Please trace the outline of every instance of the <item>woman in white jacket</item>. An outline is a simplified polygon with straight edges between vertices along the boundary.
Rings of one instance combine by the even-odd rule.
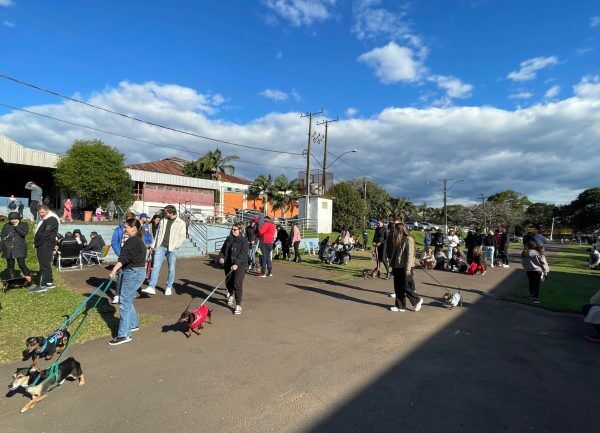
[[[523,250],[521,256],[523,268],[526,272],[529,282],[529,288],[531,299],[533,304],[539,304],[539,296],[540,284],[549,272],[549,267],[544,254],[543,247],[537,244],[537,242],[532,240],[528,241]]]

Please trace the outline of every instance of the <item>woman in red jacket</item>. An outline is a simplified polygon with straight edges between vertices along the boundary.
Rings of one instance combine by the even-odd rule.
[[[273,247],[276,231],[276,227],[272,221],[270,216],[266,216],[264,224],[259,228],[258,233],[259,238],[261,238],[261,247],[262,255],[261,260],[262,272],[257,276],[264,278],[267,276],[272,276],[272,267],[271,254]]]

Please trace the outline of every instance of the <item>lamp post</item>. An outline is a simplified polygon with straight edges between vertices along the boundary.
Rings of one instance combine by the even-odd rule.
[[[556,219],[558,219],[557,217],[553,217],[552,219],[551,228],[550,237],[550,241],[554,240],[553,239],[554,223]]]
[[[464,179],[461,179],[457,180],[448,187],[447,185],[448,181],[454,180],[450,178],[446,178],[441,180],[444,184],[443,192],[444,194],[444,223],[445,233],[448,233],[447,214],[447,192],[456,184],[460,182],[464,181]]]

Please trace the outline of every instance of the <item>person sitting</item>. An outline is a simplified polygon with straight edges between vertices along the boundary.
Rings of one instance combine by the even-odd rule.
[[[485,259],[484,255],[482,252],[480,247],[476,247],[474,251],[473,257],[473,261],[465,273],[469,275],[474,275],[480,272],[484,276],[486,272]]]
[[[60,260],[60,267],[65,266],[76,266],[78,263],[78,258],[75,256],[78,256],[82,248],[76,239],[71,232],[66,232],[64,238],[60,242],[58,249],[57,260]]]
[[[596,331],[595,334],[589,334],[585,335],[585,338],[590,341],[597,343],[600,343],[600,289],[590,300],[590,303],[583,306],[582,312],[585,316],[584,322],[592,325]]]
[[[94,231],[90,235],[91,238],[89,243],[83,248],[82,253],[84,264],[88,265],[92,264],[92,258],[97,255],[96,253],[100,253],[106,244],[101,235]]]
[[[422,268],[427,269],[434,269],[435,265],[436,265],[436,261],[431,247],[427,247],[427,248],[424,252],[420,261],[420,264]]]
[[[329,236],[327,236],[320,242],[318,254],[320,261],[325,261],[325,252],[329,247]]]
[[[452,256],[449,262],[449,270],[452,272],[458,272],[462,273],[466,271],[468,267],[465,262],[465,257],[458,247],[453,247],[452,252]]]
[[[87,240],[85,236],[81,233],[80,229],[77,229],[73,230],[73,235],[74,237],[80,245],[81,245],[82,249],[87,245]]]
[[[434,252],[435,266],[434,270],[445,270],[446,268],[447,257],[441,248],[439,250],[436,246],[435,254]]]

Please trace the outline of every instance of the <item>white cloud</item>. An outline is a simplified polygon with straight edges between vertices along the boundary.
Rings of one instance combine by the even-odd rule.
[[[438,87],[446,91],[446,95],[450,98],[459,98],[463,99],[468,98],[472,95],[473,85],[466,83],[464,83],[458,78],[451,76],[434,75],[427,78],[429,79],[427,80],[437,83]]]
[[[5,20],[4,22],[3,20],[3,25],[7,27],[12,28],[16,27],[17,26],[13,23],[9,21]]]
[[[14,1],[10,0],[0,0],[0,7],[8,7],[13,6],[15,5]]]
[[[359,111],[359,110],[353,107],[349,107],[345,112],[347,117],[354,117]]]
[[[583,55],[594,50],[595,49],[591,48],[587,47],[589,48],[579,48],[575,50],[575,53],[579,56]]]
[[[289,22],[296,27],[304,25],[308,26],[316,22],[321,22],[330,18],[332,13],[331,9],[335,6],[337,0],[264,0],[264,4],[279,17]]]
[[[552,56],[548,57],[537,57],[526,60],[520,63],[520,70],[510,72],[507,77],[508,78],[514,81],[526,81],[531,80],[536,78],[538,71],[545,68],[553,65],[558,64],[559,60],[556,56]]]
[[[358,171],[338,161],[332,168],[337,180],[367,175],[396,194],[433,205],[441,204],[439,185],[424,183],[435,172],[437,177],[461,177],[466,179],[453,188],[453,203],[472,198],[480,192],[491,193],[511,188],[524,193],[533,201],[569,202],[583,189],[598,186],[597,168],[600,164],[600,155],[592,144],[600,142],[600,76],[584,77],[574,88],[574,96],[513,111],[489,107],[470,107],[418,108],[390,107],[370,117],[341,120],[329,131],[329,139],[337,154],[357,147],[360,153],[344,156],[346,161],[362,169]],[[125,82],[92,95],[86,101],[152,121],[207,136],[255,146],[294,151],[302,151],[307,124],[298,112],[274,113],[242,123],[234,123],[221,118],[209,118],[209,112],[214,112],[213,97],[182,86],[151,83],[136,84]],[[191,158],[199,156],[190,153],[157,147],[99,133],[18,112],[0,115],[0,132],[27,147],[59,152],[65,152],[74,140],[99,138],[123,152],[130,163],[176,156]],[[145,125],[71,102],[65,102],[24,108],[56,117],[171,146],[186,148],[203,153],[216,148],[217,144]],[[237,164],[236,174],[251,179],[262,173],[294,175],[285,166],[303,166],[296,155],[258,153],[220,144],[221,150],[227,155],[239,155],[242,159],[277,165],[272,167]],[[544,161],[531,170],[531,160]],[[386,163],[381,165],[381,155],[386,155]],[[443,159],[435,156],[444,153]]]
[[[212,95],[212,104],[216,106],[218,106],[222,105],[225,101],[226,100],[222,95],[217,93],[217,94]]]
[[[590,27],[594,28],[600,26],[600,16],[594,16],[590,18]]]
[[[301,101],[302,99],[301,95],[294,89],[292,89],[292,91],[290,93],[293,98],[297,101]]]
[[[359,0],[354,2],[353,7],[353,21],[352,32],[360,40],[374,39],[380,37],[390,40],[400,39],[411,32],[410,26],[403,20],[405,13],[401,11],[395,12],[378,7],[373,7],[380,5],[381,1],[366,0]]]
[[[509,95],[508,98],[511,99],[529,99],[533,97],[533,93],[527,91],[523,91],[518,93]]]
[[[421,60],[415,54],[413,50],[407,47],[400,46],[393,41],[382,47],[376,48],[359,56],[358,60],[366,64],[375,69],[375,73],[382,83],[389,84],[405,81],[412,82],[422,79],[426,70]]]
[[[544,96],[545,99],[551,99],[556,98],[559,94],[561,89],[560,86],[556,85],[555,85],[546,91],[546,92]]]
[[[274,89],[267,89],[259,93],[266,98],[271,99],[275,101],[283,101],[288,99],[288,95],[287,93],[280,90]]]

